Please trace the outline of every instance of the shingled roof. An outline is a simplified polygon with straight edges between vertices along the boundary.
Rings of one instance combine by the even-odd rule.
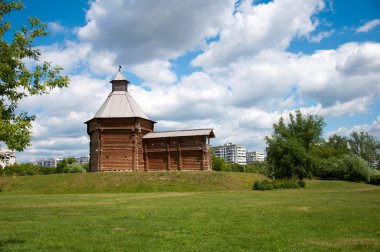
[[[193,129],[191,130],[183,130],[171,131],[151,132],[142,137],[144,138],[142,139],[159,138],[167,138],[174,137],[193,136],[209,136],[210,138],[214,138],[215,136],[213,129]]]
[[[149,120],[148,118],[133,98],[128,91],[128,85],[129,81],[125,79],[123,75],[120,70],[115,77],[111,82],[113,86],[112,87],[112,91],[106,100],[97,112],[93,118],[129,118],[138,117]]]

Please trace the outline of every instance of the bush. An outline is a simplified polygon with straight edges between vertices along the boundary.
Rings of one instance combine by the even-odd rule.
[[[275,180],[273,181],[263,180],[261,181],[255,181],[253,185],[253,190],[270,190],[275,189],[294,188],[300,188],[300,187],[304,188],[306,185],[305,181],[301,180]]]
[[[368,182],[370,179],[370,173],[371,175],[370,169],[366,161],[354,154],[345,154],[347,155],[343,155],[343,160],[342,165],[347,169],[346,180],[355,182],[364,181]]]
[[[85,163],[87,164],[83,164],[81,165],[83,169],[85,169],[86,172],[89,172],[89,163]]]
[[[5,167],[3,171],[4,175],[12,176],[13,175],[21,176],[32,175],[36,175],[40,174],[40,168],[39,166],[32,163],[24,163],[22,164],[16,164],[10,165]]]
[[[212,161],[212,170],[217,171],[226,171],[227,164],[224,159],[219,157],[213,156]]]
[[[331,158],[324,159],[314,158],[313,161],[313,170],[314,176],[320,179],[331,180],[345,180],[347,172],[347,167],[343,164],[343,160],[342,158],[330,157]]]
[[[259,181],[255,181],[253,185],[253,189],[256,190],[270,190],[274,189],[273,184],[273,183],[265,179],[266,180]]]
[[[63,173],[86,173],[86,170],[82,167],[83,166],[77,163],[72,163],[74,164],[70,164],[65,167],[64,166]]]
[[[226,171],[237,172],[244,172],[244,167],[245,169],[244,165],[239,164],[235,163],[228,163],[227,166]]]
[[[380,175],[371,175],[370,180],[368,183],[376,185],[380,185]]]
[[[303,180],[299,180],[298,183],[300,187],[305,188],[306,186],[306,182]]]
[[[57,163],[56,172],[56,173],[60,173],[64,172],[65,169],[67,169],[67,166],[78,162],[77,161],[75,158],[76,157],[68,157],[63,159]]]
[[[272,169],[269,164],[265,161],[263,162],[254,162],[250,163],[245,166],[245,172],[250,173],[255,173],[262,174],[266,176],[270,176],[272,172]]]
[[[332,157],[325,159],[320,159],[316,157],[313,158],[313,172],[314,176],[320,179],[335,180],[345,180],[358,182],[361,181],[368,181],[371,173],[370,169],[366,161],[365,161],[358,156],[354,154],[345,154],[338,157]]]
[[[44,175],[49,174],[55,174],[56,172],[56,168],[54,167],[40,167],[40,174]]]

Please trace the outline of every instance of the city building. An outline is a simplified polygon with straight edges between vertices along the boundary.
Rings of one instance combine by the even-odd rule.
[[[94,172],[99,171],[135,171],[184,170],[211,170],[211,151],[209,145],[209,139],[215,137],[214,133],[212,129],[199,129],[168,131],[164,131],[158,132],[154,130],[155,121],[149,119],[141,109],[128,91],[128,86],[129,82],[123,75],[120,70],[112,81],[112,91],[108,97],[92,119],[87,121],[87,132],[90,138],[90,143],[89,147],[90,155],[90,171]]]
[[[62,160],[64,158],[47,158],[45,159],[39,160],[35,163],[38,165],[44,167],[57,167],[58,162]],[[89,156],[83,156],[81,157],[74,157],[76,160],[78,164],[88,164],[89,162]]]
[[[246,156],[247,158],[247,163],[257,162],[261,162],[265,161],[265,157],[264,152],[260,151],[250,151],[252,152],[247,152]]]
[[[75,157],[75,160],[76,158],[78,164],[88,164],[89,162],[89,156],[84,156],[80,157]]]
[[[243,145],[238,144],[226,143],[226,144],[219,146],[213,147],[216,156],[224,159],[226,162],[231,163],[237,163],[242,165],[246,165],[247,162],[246,157],[246,147]]]
[[[0,149],[0,169],[3,169],[5,166],[14,164],[16,161],[15,153],[12,151],[4,149]]]
[[[58,162],[62,160],[62,158],[47,158],[45,159],[39,160],[35,163],[38,165],[44,167],[57,167]]]

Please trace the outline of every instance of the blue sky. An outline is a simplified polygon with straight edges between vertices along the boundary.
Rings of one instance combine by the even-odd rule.
[[[168,130],[207,127],[213,127],[217,137],[211,144],[222,144],[226,142],[245,144],[249,150],[261,150],[265,148],[264,136],[271,134],[271,126],[279,117],[300,108],[304,113],[317,114],[324,117],[326,122],[325,136],[335,133],[346,135],[354,130],[367,131],[380,138],[380,2],[375,0],[356,1],[352,0],[328,1],[314,0],[238,1],[174,1],[170,6],[164,1],[119,1],[113,0],[83,1],[71,0],[65,1],[25,0],[25,9],[8,17],[16,28],[30,16],[36,16],[48,25],[50,32],[48,36],[37,40],[35,46],[41,50],[41,59],[63,66],[71,81],[70,87],[63,90],[55,90],[49,95],[27,98],[21,105],[22,110],[38,114],[33,128],[34,138],[32,146],[16,156],[23,162],[48,157],[88,154],[88,139],[83,122],[92,117],[110,92],[109,80],[116,74],[118,64],[122,65],[125,76],[132,82],[130,92],[149,118],[158,122],[156,130]]]

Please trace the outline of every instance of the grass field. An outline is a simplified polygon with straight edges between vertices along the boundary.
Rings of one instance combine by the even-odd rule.
[[[157,174],[143,173],[135,175],[111,173],[113,174],[87,174],[91,178],[71,175],[38,176],[34,178],[36,183],[46,182],[46,188],[51,188],[50,181],[55,180],[61,188],[53,191],[36,187],[27,190],[23,187],[34,180],[30,177],[17,177],[15,182],[7,181],[14,178],[0,178],[4,190],[0,194],[0,251],[380,251],[380,187],[366,184],[335,181],[308,181],[306,189],[265,191],[251,191],[246,181],[257,178],[253,174],[223,173],[208,173],[209,178],[196,182],[189,180],[202,174]],[[151,190],[150,186],[145,186],[145,180],[149,181],[149,176],[165,177],[165,179],[157,179],[158,192],[125,193],[129,191]],[[120,184],[111,190],[106,190],[106,181],[124,181],[142,181],[139,188],[132,182],[130,186]],[[89,181],[102,180],[104,185],[94,193],[82,193],[94,187]],[[79,178],[89,184],[73,194],[71,190],[78,187],[77,182]],[[232,180],[233,188],[224,187],[225,180]],[[185,179],[199,186],[183,186]],[[202,183],[210,183],[208,187]]]

